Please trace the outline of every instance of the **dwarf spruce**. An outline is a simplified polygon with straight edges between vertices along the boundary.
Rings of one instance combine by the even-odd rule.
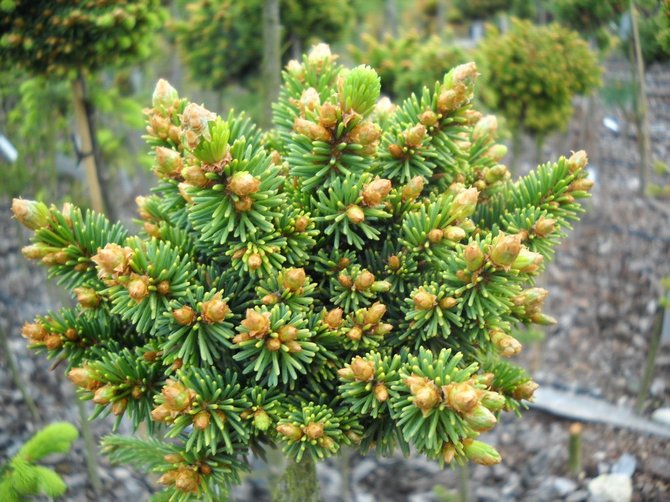
[[[272,131],[262,132],[240,113],[222,117],[180,96],[166,81],[158,82],[148,114],[146,140],[154,155],[154,173],[159,181],[150,195],[138,198],[141,231],[137,235],[93,212],[66,204],[62,209],[18,198],[12,203],[15,217],[34,232],[33,243],[23,250],[26,257],[46,264],[49,274],[74,293],[79,305],[42,315],[22,330],[32,347],[63,363],[82,398],[95,402],[94,416],[114,415],[151,431],[150,439],[109,436],[103,447],[115,460],[140,465],[158,474],[170,500],[220,500],[248,466],[247,456],[277,445],[300,469],[314,469],[314,462],[337,454],[344,445],[383,455],[412,449],[442,464],[473,462],[488,465],[500,462],[500,454],[478,436],[495,426],[501,412],[518,412],[537,387],[528,374],[507,359],[522,349],[511,333],[520,324],[555,322],[541,308],[548,292],[533,285],[581,207],[576,200],[589,196],[583,151],[544,165],[515,182],[501,161],[507,149],[496,141],[496,118],[482,115],[472,107],[477,68],[471,63],[457,67],[420,94],[396,105],[380,98],[380,79],[370,67],[342,68],[326,45],[318,45],[304,59],[287,64]]]

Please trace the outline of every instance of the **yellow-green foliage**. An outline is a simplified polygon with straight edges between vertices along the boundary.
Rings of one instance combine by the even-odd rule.
[[[454,44],[450,41],[435,35],[425,39],[413,31],[396,38],[388,34],[381,40],[367,34],[362,35],[363,47],[350,46],[350,52],[356,62],[370,65],[377,71],[381,78],[382,84],[382,93],[400,99],[406,98],[413,92],[419,93],[424,85],[431,85],[438,80],[453,67],[466,62],[469,58],[465,51]]]
[[[185,20],[175,26],[182,53],[195,79],[204,87],[212,89],[221,89],[233,82],[257,75],[262,57],[262,0],[200,0],[186,4],[187,15]],[[341,36],[352,14],[349,0],[337,0],[326,2],[315,0],[280,0],[280,11],[283,41],[282,48],[294,43],[301,47],[317,36],[325,41],[335,41]]]
[[[37,461],[48,455],[55,453],[67,453],[78,436],[77,429],[69,423],[63,422],[58,422],[48,426],[35,434],[19,451],[16,456],[0,469],[1,474],[0,481],[0,499],[4,502],[16,502],[24,500],[33,495],[45,495],[51,497],[57,497],[63,495],[67,487],[59,475],[51,469],[33,464]]]
[[[122,2],[111,0],[3,0],[0,5],[0,64],[17,66],[37,74],[62,75],[72,71],[94,70],[106,65],[126,62],[147,56],[150,50],[147,38],[155,33],[162,20],[162,11],[159,0],[126,0]]]
[[[534,26],[531,22],[513,19],[509,32],[502,34],[492,27],[488,28],[487,35],[481,45],[479,54],[483,62],[484,80],[488,90],[488,104],[504,116],[512,128],[523,129],[532,134],[542,136],[566,126],[572,114],[572,98],[576,95],[585,95],[600,85],[601,70],[595,55],[577,33],[556,24],[545,26]]]

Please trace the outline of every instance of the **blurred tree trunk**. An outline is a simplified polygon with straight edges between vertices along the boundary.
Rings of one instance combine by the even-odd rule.
[[[437,0],[436,25],[436,33],[440,36],[444,36],[446,31],[447,25],[446,18],[447,20],[447,0]]]
[[[90,105],[87,94],[85,82],[83,76],[79,75],[76,79],[72,81],[72,88],[74,101],[75,119],[80,143],[78,147],[84,167],[90,200],[92,209],[97,212],[101,213],[105,213],[105,203],[100,180],[99,165],[97,161],[99,157],[94,150],[94,134],[90,120]]]
[[[264,89],[264,96],[262,120],[262,125],[265,129],[271,127],[272,119],[272,105],[276,100],[281,82],[280,29],[280,7],[279,0],[264,0],[262,16],[263,38],[263,46],[262,77]]]
[[[170,43],[171,47],[170,68],[170,82],[173,87],[180,90],[182,86],[182,64],[175,36]],[[175,0],[170,3],[170,18],[173,20],[181,20],[177,3]]]
[[[305,455],[300,462],[296,462],[292,459],[285,459],[285,470],[277,480],[273,488],[271,496],[273,502],[322,502],[320,488],[317,476],[315,463],[309,455]]]
[[[302,42],[299,37],[292,33],[290,37],[291,43],[291,50],[292,58],[298,61],[301,61],[303,52]]]
[[[397,4],[396,0],[385,0],[384,21],[385,26],[384,26],[382,35],[388,33],[395,38],[398,36],[398,13]]]
[[[639,173],[640,181],[640,192],[644,195],[648,182],[648,177],[651,152],[648,113],[648,104],[646,93],[645,71],[641,48],[638,24],[638,13],[635,4],[635,0],[630,0],[630,13],[633,43],[632,63],[634,64],[633,76],[636,83],[636,91],[634,95],[635,113],[635,121],[638,135],[637,139],[638,143],[640,159]]]

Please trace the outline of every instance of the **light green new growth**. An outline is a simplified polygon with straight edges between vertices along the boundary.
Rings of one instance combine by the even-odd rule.
[[[78,436],[77,429],[69,423],[59,422],[50,425],[39,431],[27,442],[21,448],[17,454],[6,464],[0,467],[0,498],[7,502],[17,502],[25,500],[34,495],[45,495],[51,497],[59,497],[65,493],[67,486],[59,475],[51,469],[34,464],[48,455],[56,453],[68,453]]]

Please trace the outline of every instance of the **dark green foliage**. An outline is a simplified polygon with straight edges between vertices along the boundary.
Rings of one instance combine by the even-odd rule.
[[[381,41],[366,33],[361,35],[363,47],[350,46],[349,50],[356,62],[372,66],[379,74],[383,85],[382,93],[394,99],[403,99],[409,96],[412,92],[420,93],[423,86],[439,79],[453,67],[468,61],[469,59],[466,53],[448,38],[433,35],[426,39],[415,32],[411,32],[397,37],[393,37],[387,33]]]
[[[455,6],[463,16],[469,19],[484,19],[489,18],[498,12],[508,10],[516,3],[521,3],[517,0],[455,0]]]
[[[263,0],[200,0],[186,3],[186,19],[175,24],[178,41],[185,59],[196,81],[204,87],[219,90],[236,81],[243,81],[258,75],[259,63],[262,57],[262,44],[261,21]],[[349,0],[337,0],[326,2],[315,0],[280,0],[280,13],[282,28],[282,43],[285,48],[293,45],[299,50],[317,36],[327,42],[334,42],[342,36],[352,12]],[[205,40],[216,40],[212,44]]]
[[[109,0],[60,0],[56,1],[6,0],[0,3],[0,59],[3,65],[16,66],[38,75],[62,75],[79,71],[93,71],[105,66],[136,60],[148,56],[150,49],[148,39],[162,22],[163,13],[159,0],[128,0],[122,3]]]
[[[557,20],[566,26],[583,33],[591,35],[595,34],[602,28],[613,22],[618,23],[620,17],[629,7],[629,0],[559,0],[549,4],[550,8],[555,15]]]
[[[584,152],[560,159],[515,182],[501,161],[506,149],[495,142],[496,119],[473,110],[475,64],[464,64],[397,106],[379,99],[380,79],[368,66],[344,71],[326,45],[318,45],[301,62],[291,61],[274,115],[275,128],[263,136],[243,118],[231,114],[226,120],[180,97],[165,81],[158,82],[148,114],[148,142],[155,156],[154,172],[160,180],[152,195],[138,200],[143,233],[131,237],[102,218],[16,198],[12,207],[17,219],[36,233],[26,256],[41,260],[55,276],[65,277],[80,303],[76,311],[40,318],[23,329],[32,346],[68,360],[69,377],[80,389],[81,396],[97,403],[95,414],[128,415],[135,426],[146,422],[164,438],[142,441],[111,436],[104,444],[114,460],[134,463],[159,474],[169,500],[221,500],[243,470],[245,454],[276,444],[296,462],[327,458],[347,445],[388,455],[398,446],[406,454],[411,447],[442,463],[473,461],[488,465],[501,461],[499,453],[476,438],[495,425],[500,412],[518,410],[537,386],[522,369],[499,358],[517,355],[522,345],[510,334],[521,325],[554,321],[541,310],[547,291],[532,286],[570,223],[581,210],[576,200],[588,195]],[[106,327],[94,333],[84,323],[107,319]]]

